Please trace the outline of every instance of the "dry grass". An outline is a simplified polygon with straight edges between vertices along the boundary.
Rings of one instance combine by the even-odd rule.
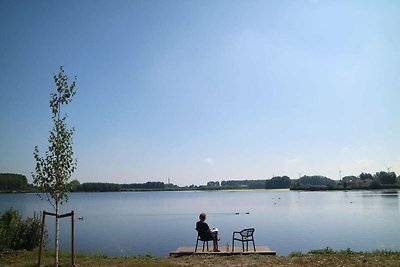
[[[309,267],[318,266],[400,266],[400,252],[385,252],[363,253],[353,253],[337,253],[327,254],[321,253],[313,254],[309,253],[304,255],[298,254],[295,256],[274,256],[258,255],[236,256],[198,255],[177,257],[157,258],[149,256],[131,257],[121,257],[115,258],[104,256],[82,255],[77,255],[75,260],[76,266],[110,266],[125,267],[129,266],[152,267],[192,266],[208,266],[212,267],[219,266],[249,266],[311,266]],[[37,265],[37,252],[18,251],[16,252],[0,254],[0,266],[21,266],[32,267]],[[63,253],[60,256],[60,266],[70,266],[70,255]],[[44,266],[52,266],[53,258],[50,253],[45,253],[42,261]]]
[[[333,255],[311,254],[291,257],[271,256],[260,255],[258,256],[206,256],[192,256],[186,257],[165,259],[165,261],[169,262],[177,266],[240,266],[301,266],[353,266],[400,266],[400,253],[382,254],[384,253],[357,253],[350,255]]]

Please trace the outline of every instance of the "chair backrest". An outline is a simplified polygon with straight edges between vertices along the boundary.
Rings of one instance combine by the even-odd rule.
[[[202,241],[206,239],[206,234],[208,234],[200,231],[196,228],[197,233],[198,235],[198,239],[202,240]]]
[[[249,229],[245,229],[240,232],[240,235],[243,237],[249,237],[253,236],[253,234],[255,230],[254,228],[247,228]]]
[[[196,228],[195,228],[198,234],[199,237],[200,235],[201,240],[209,239],[210,233],[209,235],[208,229],[208,225],[205,223],[200,221],[196,223]]]

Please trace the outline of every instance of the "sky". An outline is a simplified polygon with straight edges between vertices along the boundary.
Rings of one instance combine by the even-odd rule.
[[[178,185],[204,184],[213,180],[268,179],[275,176],[323,175],[336,180],[342,176],[391,170],[400,175],[400,120],[400,1],[339,0],[335,1],[302,0],[282,1],[197,0],[89,1],[22,1],[0,0],[0,172],[25,174],[30,182],[35,165],[33,153],[36,144],[44,155],[51,125],[50,93],[57,89],[52,78],[62,64],[71,81],[77,75],[77,93],[66,109],[68,126],[76,128],[73,138],[74,155],[78,160],[77,169],[71,178],[84,182],[140,183],[148,181],[169,181]]]

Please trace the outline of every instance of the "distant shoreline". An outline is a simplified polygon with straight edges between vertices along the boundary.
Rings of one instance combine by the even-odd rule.
[[[370,188],[356,188],[352,189],[330,188],[310,188],[306,189],[304,188],[300,189],[296,188],[272,189],[260,189],[238,188],[223,188],[219,189],[193,188],[185,188],[163,189],[130,189],[128,190],[124,189],[117,191],[72,191],[68,193],[98,193],[127,192],[125,193],[134,192],[218,192],[216,191],[225,192],[252,192],[256,191],[261,192],[286,192],[293,191],[316,192],[339,191],[366,191],[389,190],[400,190],[398,186],[395,187],[388,187],[372,189]],[[26,190],[22,191],[0,191],[0,194],[30,193],[40,194],[44,192],[34,191],[29,191]]]

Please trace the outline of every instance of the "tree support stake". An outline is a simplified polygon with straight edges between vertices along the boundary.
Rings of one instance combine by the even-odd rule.
[[[41,232],[39,248],[38,265],[38,267],[42,266],[41,265],[42,252],[44,236],[45,223],[45,219],[46,215],[53,216],[57,217],[55,218],[60,218],[71,217],[71,266],[73,267],[75,266],[74,255],[74,241],[75,243],[74,233],[75,229],[74,224],[74,210],[69,213],[58,215],[54,213],[43,211],[42,214]]]

